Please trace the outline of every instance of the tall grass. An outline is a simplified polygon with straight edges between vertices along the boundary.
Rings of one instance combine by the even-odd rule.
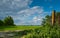
[[[29,33],[23,37],[28,38],[60,38],[60,26],[56,25],[57,26],[43,26],[37,29],[33,30],[33,32]]]

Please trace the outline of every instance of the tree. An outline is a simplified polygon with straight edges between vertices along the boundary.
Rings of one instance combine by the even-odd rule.
[[[3,26],[4,24],[4,23],[1,19],[0,21],[0,26]]]
[[[43,19],[42,24],[43,25],[51,25],[51,16],[48,15]]]
[[[56,22],[59,26],[60,24],[60,12],[57,12],[56,15]]]
[[[12,17],[10,16],[9,16],[5,18],[4,21],[5,25],[14,25],[14,22]]]

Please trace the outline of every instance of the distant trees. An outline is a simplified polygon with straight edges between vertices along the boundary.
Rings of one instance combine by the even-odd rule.
[[[4,24],[4,23],[1,19],[0,21],[0,26],[3,26]]]
[[[12,17],[10,16],[6,17],[5,18],[3,21],[1,19],[0,21],[0,25],[3,26],[1,25],[8,26],[14,26],[14,22]]]
[[[57,12],[56,15],[56,23],[60,25],[60,12]]]

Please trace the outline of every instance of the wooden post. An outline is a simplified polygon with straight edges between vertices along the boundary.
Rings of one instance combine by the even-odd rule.
[[[52,25],[56,24],[55,23],[55,10],[53,10],[52,13]]]

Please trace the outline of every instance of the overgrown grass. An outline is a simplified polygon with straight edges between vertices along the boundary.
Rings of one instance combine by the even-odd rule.
[[[37,29],[33,30],[33,32],[29,33],[23,37],[26,38],[60,38],[60,26],[58,25],[53,26],[49,25],[44,25],[46,26],[43,26]]]

